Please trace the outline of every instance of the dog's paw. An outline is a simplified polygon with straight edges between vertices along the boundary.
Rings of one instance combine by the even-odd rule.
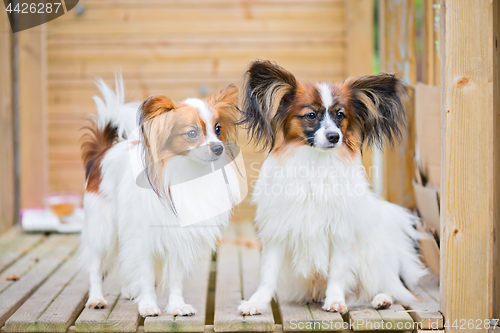
[[[376,295],[372,301],[372,304],[375,309],[386,309],[390,307],[393,303],[393,298],[389,295],[382,293]]]
[[[90,308],[99,309],[103,309],[107,305],[107,301],[102,297],[90,297],[86,304],[86,307]]]
[[[180,304],[182,305],[170,306],[170,304],[167,308],[167,312],[171,313],[174,316],[190,316],[195,315],[196,311],[194,307],[192,305],[188,304]]]
[[[139,312],[142,317],[154,317],[160,315],[161,312],[159,307],[154,303],[148,302],[139,302],[138,307]]]
[[[257,302],[248,301],[244,301],[238,306],[238,310],[241,315],[260,315],[266,309],[266,305],[265,304],[261,304]]]
[[[338,312],[342,314],[346,313],[348,310],[347,306],[344,300],[333,300],[325,299],[324,305],[323,305],[322,309],[328,312]]]

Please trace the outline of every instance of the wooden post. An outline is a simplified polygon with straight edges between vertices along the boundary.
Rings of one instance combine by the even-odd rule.
[[[20,136],[20,178],[21,208],[36,207],[41,207],[43,195],[48,191],[48,166],[47,121],[47,101],[46,70],[47,66],[46,53],[46,41],[45,24],[18,33],[19,79]]]
[[[373,25],[374,5],[373,0],[345,0],[347,20],[346,27],[346,41],[347,45],[346,54],[346,67],[348,76],[359,76],[372,74],[373,70],[374,45],[373,36]],[[371,166],[373,165],[371,149],[363,149],[363,162],[369,178],[372,179],[371,170]]]
[[[440,12],[439,7],[439,0],[423,0],[423,4],[422,8],[423,14],[423,60],[423,81],[427,84],[436,86],[440,85],[441,70],[440,69],[440,61],[438,49],[438,32],[441,22],[437,19]]]
[[[500,224],[500,71],[499,63],[500,15],[500,0],[474,0],[462,1],[444,0],[441,7],[443,21],[441,27],[445,29],[441,43],[443,60],[442,64],[443,100],[442,118],[444,126],[443,139],[441,219],[441,299],[445,320],[451,326],[455,320],[482,320],[499,317],[500,264],[499,260]],[[459,328],[450,326],[446,332],[464,332]],[[466,332],[475,332],[480,330],[467,328]]]
[[[409,84],[414,84],[416,80],[415,30],[415,5],[414,0],[379,0],[379,45],[381,70],[398,74],[402,78]],[[388,146],[384,148],[384,196],[387,200],[410,208],[414,206],[413,190],[411,181],[414,173],[413,160],[415,141],[415,128],[412,102],[407,108],[407,130],[403,134],[401,142],[393,147]]]
[[[12,96],[12,34],[6,13],[0,12],[0,131],[1,135],[0,150],[0,233],[4,231],[14,224],[15,214],[15,187],[14,182],[15,178],[14,161],[14,112]]]

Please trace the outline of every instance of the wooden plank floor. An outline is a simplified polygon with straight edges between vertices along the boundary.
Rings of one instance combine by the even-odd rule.
[[[0,236],[0,321],[0,332],[208,332],[245,332],[336,331],[349,332],[375,329],[382,324],[384,329],[403,332],[414,322],[418,323],[420,332],[443,330],[443,318],[439,310],[439,290],[436,277],[431,275],[423,279],[413,292],[424,301],[409,305],[407,311],[399,305],[393,305],[390,309],[377,311],[369,307],[354,308],[344,316],[323,311],[320,304],[281,304],[278,300],[274,315],[271,310],[258,316],[242,316],[238,314],[237,307],[241,301],[249,298],[258,286],[260,266],[260,245],[256,238],[253,226],[249,223],[238,223],[226,230],[224,240],[220,241],[215,263],[208,257],[198,265],[193,275],[185,282],[184,291],[185,300],[197,309],[197,315],[189,317],[174,317],[164,312],[168,295],[157,294],[159,305],[163,312],[160,316],[142,319],[138,314],[137,305],[121,296],[118,276],[112,271],[104,278],[103,291],[109,306],[102,310],[83,308],[88,296],[88,281],[86,276],[78,271],[75,255],[79,242],[79,235],[63,235],[23,234],[17,227]],[[208,296],[211,267],[216,280],[210,288],[215,288],[215,300]],[[347,325],[351,321],[351,328],[341,329]]]

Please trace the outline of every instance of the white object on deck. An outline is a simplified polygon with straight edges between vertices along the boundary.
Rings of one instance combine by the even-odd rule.
[[[84,212],[82,208],[76,208],[73,214],[64,217],[65,223],[61,223],[59,218],[49,210],[43,209],[26,209],[23,211],[21,223],[23,230],[31,232],[47,232],[70,233],[77,233],[81,232],[84,220]]]

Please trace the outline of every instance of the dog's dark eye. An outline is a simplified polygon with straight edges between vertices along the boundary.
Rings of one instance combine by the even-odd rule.
[[[309,113],[304,116],[307,120],[312,121],[316,119],[316,114],[313,112],[311,112]]]
[[[345,118],[345,113],[342,111],[338,111],[337,114],[337,118],[340,122],[341,121]]]
[[[219,137],[221,134],[221,130],[222,126],[218,124],[215,126],[215,132]]]
[[[197,138],[197,134],[198,135],[196,131],[195,130],[191,130],[186,133],[186,134],[189,139],[193,139]]]

